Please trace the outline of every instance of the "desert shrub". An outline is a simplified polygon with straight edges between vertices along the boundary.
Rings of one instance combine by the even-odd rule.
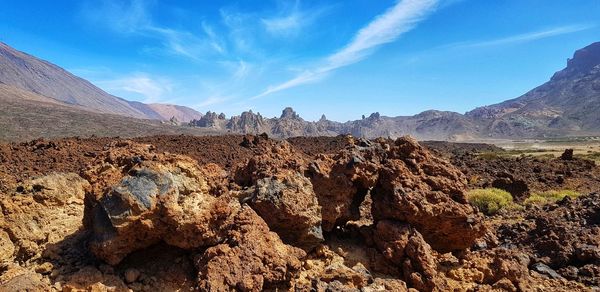
[[[554,190],[540,193],[534,193],[529,196],[523,203],[526,205],[530,205],[534,204],[537,205],[541,205],[555,202],[561,200],[565,197],[568,196],[572,198],[576,198],[582,194],[572,190]]]
[[[468,200],[472,205],[477,207],[483,212],[488,215],[492,215],[499,211],[499,210],[513,205],[513,199],[510,193],[500,189],[492,188],[488,188],[486,189],[477,189],[469,191],[466,194]]]

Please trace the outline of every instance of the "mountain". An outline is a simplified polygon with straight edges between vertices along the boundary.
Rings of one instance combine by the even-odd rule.
[[[428,111],[415,116],[397,117],[388,117],[382,116],[378,113],[374,113],[367,117],[360,120],[346,122],[342,123],[328,120],[324,115],[318,122],[304,121],[293,109],[288,107],[283,110],[281,116],[277,118],[264,118],[261,114],[250,111],[244,112],[240,115],[227,119],[224,114],[217,114],[213,112],[207,112],[200,120],[192,120],[189,124],[194,127],[208,128],[217,131],[235,133],[251,134],[266,133],[275,137],[283,138],[301,136],[332,136],[342,134],[349,134],[359,137],[397,137],[409,134],[420,139],[437,140],[464,140],[473,138],[471,134],[476,127],[464,116],[454,112]]]
[[[498,104],[477,108],[463,115],[455,112],[431,110],[412,116],[385,117],[376,112],[359,120],[341,123],[328,120],[323,116],[318,122],[309,122],[302,119],[290,108],[284,109],[281,117],[268,119],[249,111],[227,120],[223,114],[219,115],[209,112],[201,119],[192,121],[189,125],[237,133],[265,133],[278,137],[307,136],[350,134],[361,137],[396,137],[409,134],[424,140],[469,140],[485,138],[536,138],[587,135],[600,135],[600,41],[575,52],[573,58],[569,59],[566,68],[556,73],[549,81],[521,96]]]
[[[248,111],[230,118],[210,111],[203,115],[189,108],[175,105],[134,102],[110,95],[85,80],[75,76],[57,66],[19,51],[0,42],[0,100],[3,106],[0,112],[0,125],[4,131],[0,135],[0,139],[22,139],[26,137],[53,137],[73,135],[112,135],[135,136],[153,133],[266,133],[274,137],[286,138],[296,136],[326,136],[349,134],[360,137],[397,137],[408,134],[423,140],[470,140],[486,138],[535,138],[588,135],[600,135],[600,41],[577,51],[567,62],[566,68],[554,74],[550,80],[520,97],[492,105],[477,108],[464,114],[446,111],[431,110],[412,116],[387,117],[376,113],[358,120],[343,122],[330,121],[323,115],[319,121],[306,121],[291,108],[285,108],[280,117],[266,118],[259,113]],[[152,120],[170,120],[168,126]],[[170,126],[184,122],[179,128]]]
[[[113,136],[130,137],[165,134],[213,135],[218,133],[205,129],[175,126],[154,120],[132,118],[120,115],[90,112],[78,105],[67,105],[57,100],[15,87],[0,83],[0,141],[26,141],[41,137],[52,138],[78,136],[83,137],[94,136]]]
[[[132,102],[109,94],[85,80],[72,74],[53,64],[17,50],[0,41],[0,83],[8,85],[59,101],[66,105],[76,105],[93,112],[120,115],[130,117],[146,119],[168,120],[173,116],[182,121],[187,121],[201,117],[201,114],[190,108],[180,106],[156,104],[149,105],[138,102]]]
[[[517,98],[493,105],[478,108],[466,113],[466,116],[483,126],[481,134],[490,137],[537,137],[596,134],[600,133],[600,42],[596,42],[582,49],[576,51],[573,57],[567,61],[567,68],[555,73],[549,81]]]

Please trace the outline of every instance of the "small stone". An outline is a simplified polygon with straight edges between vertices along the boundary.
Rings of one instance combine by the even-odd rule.
[[[553,279],[562,279],[564,278],[555,271],[546,265],[542,263],[535,263],[532,268],[536,271],[549,277]]]
[[[51,273],[53,268],[53,264],[48,262],[46,262],[37,267],[35,269],[36,272],[42,274],[47,274]]]
[[[131,283],[136,282],[140,275],[140,271],[139,270],[132,268],[130,268],[126,270],[124,274],[125,280],[127,283]]]

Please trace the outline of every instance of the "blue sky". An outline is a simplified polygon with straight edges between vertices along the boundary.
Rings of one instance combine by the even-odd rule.
[[[51,1],[31,0],[3,3],[0,9],[0,40],[16,48],[52,62],[90,81],[112,94],[132,100],[183,104],[204,112],[208,110],[224,112],[229,116],[250,109],[269,117],[278,116],[284,107],[291,106],[308,120],[317,120],[323,112],[330,119],[344,121],[377,111],[384,115],[412,115],[428,109],[450,110],[458,112],[516,97],[544,82],[556,71],[564,67],[574,51],[600,39],[600,0],[549,1],[545,0],[351,0],[329,1],[292,0],[220,1],[198,0],[176,1],[141,0],[77,0]]]

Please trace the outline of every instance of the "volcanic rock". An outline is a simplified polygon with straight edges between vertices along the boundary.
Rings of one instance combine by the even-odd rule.
[[[86,195],[86,211],[84,220],[86,227],[94,233],[90,246],[91,250],[100,258],[111,264],[116,264],[133,251],[155,244],[162,240],[168,244],[185,249],[189,249],[213,245],[223,241],[225,233],[235,212],[239,209],[239,202],[226,196],[217,198],[210,195],[208,185],[196,163],[188,157],[172,155],[153,155],[146,149],[141,149],[136,145],[128,145],[106,154],[104,162],[99,161],[98,166],[87,171],[86,176],[94,185],[93,190]]]
[[[286,243],[300,247],[306,250],[310,250],[324,240],[321,225],[321,208],[314,193],[312,185],[310,181],[299,173],[295,172],[285,172],[272,177],[259,179],[254,187],[247,192],[248,197],[245,199],[250,205],[267,223],[272,231],[275,231],[282,239]]]
[[[285,288],[291,285],[290,281],[301,268],[300,259],[306,255],[302,250],[284,244],[275,232],[270,232],[266,223],[250,207],[242,207],[241,211],[236,215],[233,221],[233,227],[227,234],[227,240],[223,243],[209,248],[197,257],[196,266],[199,272],[199,289],[206,291],[227,291],[234,289],[241,291],[260,291],[264,289]]]
[[[249,145],[253,145],[256,155],[243,163],[241,163],[233,170],[235,182],[239,185],[244,186],[250,186],[255,184],[258,179],[269,177],[276,173],[288,170],[295,171],[300,173],[304,172],[307,163],[305,157],[287,141],[276,141],[269,140],[264,136],[256,136]]]
[[[373,216],[376,220],[389,219],[397,220],[409,223],[417,229],[431,246],[437,250],[443,252],[463,249],[471,246],[477,238],[485,234],[485,229],[481,222],[483,217],[468,204],[464,195],[465,185],[465,179],[461,172],[446,161],[433,155],[411,138],[398,138],[386,153],[385,161],[379,173],[379,181],[372,191],[373,207]]]
[[[563,160],[573,160],[574,156],[573,157],[574,151],[573,149],[565,149],[565,151],[561,154],[560,158]]]
[[[7,260],[16,257],[23,261],[39,257],[43,254],[51,257],[62,247],[59,243],[68,236],[73,234],[81,228],[81,216],[83,212],[83,201],[85,190],[90,187],[88,183],[76,174],[72,173],[55,173],[25,182],[18,188],[22,191],[11,196],[3,197],[0,201],[0,235],[3,239],[1,245],[1,258]]]
[[[529,211],[525,221],[512,225],[508,223],[502,225],[499,229],[499,237],[502,242],[516,244],[523,250],[530,250],[537,258],[539,263],[547,266],[565,278],[573,279],[591,285],[600,285],[600,272],[596,269],[590,269],[590,265],[596,267],[600,262],[600,225],[600,194],[594,193],[574,199],[566,198],[554,204],[547,205],[540,209],[533,209]]]

